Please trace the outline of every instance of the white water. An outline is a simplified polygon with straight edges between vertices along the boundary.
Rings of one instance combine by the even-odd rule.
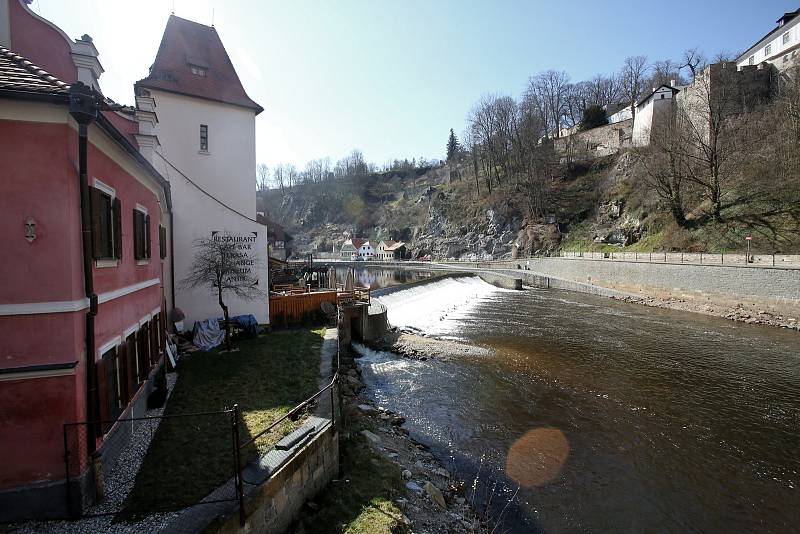
[[[449,333],[456,322],[481,302],[507,290],[501,289],[483,281],[478,277],[447,278],[434,282],[401,290],[379,297],[378,301],[387,307],[389,324],[396,327],[419,330],[428,334],[441,335]]]

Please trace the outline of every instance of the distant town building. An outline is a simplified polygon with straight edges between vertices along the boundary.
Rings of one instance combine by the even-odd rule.
[[[785,13],[776,21],[777,27],[771,30],[736,59],[737,67],[754,66],[768,63],[774,66],[780,71],[784,71],[790,67],[798,65],[798,49],[800,49],[800,9]]]
[[[346,240],[341,247],[340,252],[340,258],[344,260],[348,260],[352,259],[359,254],[359,250],[363,242],[367,240],[356,238]]]
[[[407,248],[405,243],[391,240],[380,241],[377,247],[375,257],[381,260],[398,260],[405,259],[407,255]]]
[[[291,257],[293,251],[291,247],[294,239],[291,235],[286,232],[283,226],[266,217],[260,212],[257,214],[257,221],[267,227],[268,245],[269,258],[281,261],[285,261]]]

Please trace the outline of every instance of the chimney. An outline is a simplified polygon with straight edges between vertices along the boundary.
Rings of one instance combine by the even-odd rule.
[[[82,37],[71,44],[72,56],[73,62],[77,69],[78,80],[100,92],[99,79],[104,71],[98,59],[99,52],[94,45],[92,38],[88,35],[84,34]]]
[[[670,86],[672,87],[676,87],[677,83],[676,85],[676,80],[672,79],[670,81]]]

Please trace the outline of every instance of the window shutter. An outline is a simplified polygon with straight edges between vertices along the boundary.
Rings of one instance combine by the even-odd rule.
[[[140,252],[140,243],[141,239],[140,236],[139,217],[140,213],[135,208],[132,211],[133,216],[134,258],[137,260],[141,259]]]
[[[98,412],[100,421],[109,421],[110,417],[109,412],[109,404],[107,376],[107,361],[102,359],[96,362],[96,373],[97,385],[99,408]],[[105,433],[106,428],[102,428],[102,433]]]
[[[100,197],[101,193],[98,189],[90,186],[90,204],[91,220],[92,252],[93,258],[102,258],[102,239],[100,209],[101,211],[101,201]]]
[[[132,395],[128,386],[129,382],[127,372],[128,374],[128,360],[125,342],[117,347],[117,364],[119,369],[121,400],[124,407],[127,403]]]
[[[160,225],[159,226],[159,250],[161,259],[165,259],[167,255],[167,241],[166,228]]]
[[[144,257],[148,259],[151,257],[151,240],[150,223],[150,219],[149,215],[144,215],[144,244],[145,248],[144,253]]]
[[[126,362],[127,376],[128,402],[134,397],[138,389],[138,379],[136,371],[136,352],[135,333],[128,338],[124,344],[125,346]]]
[[[121,203],[118,197],[113,200],[112,216],[113,214],[113,254],[115,258],[120,259],[122,258],[122,224]]]

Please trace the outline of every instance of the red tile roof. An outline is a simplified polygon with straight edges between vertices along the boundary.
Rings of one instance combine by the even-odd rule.
[[[65,95],[70,91],[68,85],[23,57],[5,48],[0,45],[0,89],[13,92]]]
[[[215,28],[204,25],[171,15],[169,19],[158,51],[148,77],[136,83],[137,87],[156,89],[242,106],[255,110],[257,114],[263,111],[262,107],[251,99],[246,93]],[[192,66],[205,70],[205,76],[192,73]]]

